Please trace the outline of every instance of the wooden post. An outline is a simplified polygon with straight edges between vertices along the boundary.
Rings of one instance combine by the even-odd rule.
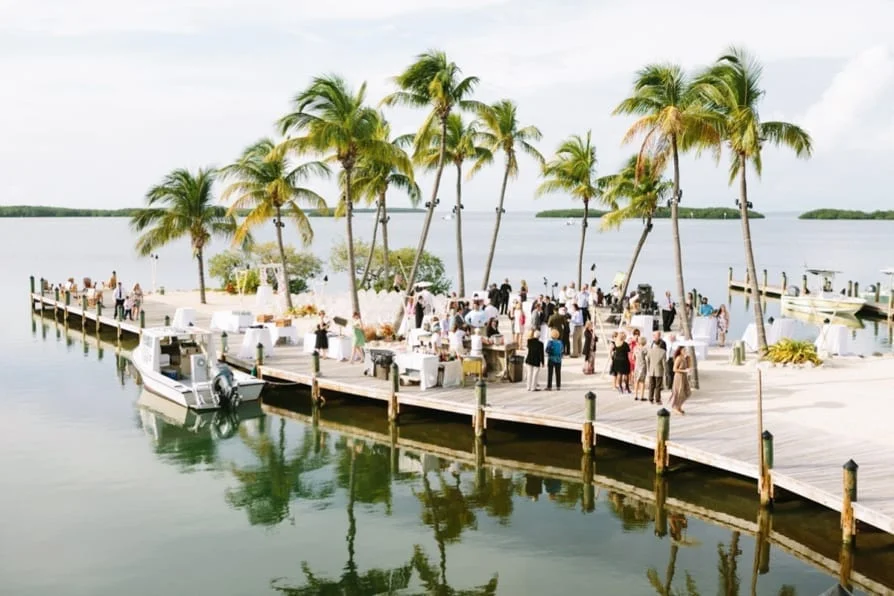
[[[784,271],[782,274],[782,284],[781,289],[782,287],[782,293],[784,294],[787,288],[787,275]]]
[[[314,350],[312,354],[312,369],[311,392],[311,396],[314,403],[318,403],[321,399],[321,395],[318,378],[320,373],[320,354],[318,350]]]
[[[82,327],[84,322],[85,317],[88,307],[88,300],[86,295],[82,295],[81,299],[81,303],[82,313],[81,312],[82,320]]]
[[[35,286],[36,286],[35,282],[35,278],[32,274],[30,277],[30,293],[29,298],[35,294]]]
[[[668,525],[666,504],[667,494],[667,482],[665,476],[656,476],[654,480],[655,509],[654,520],[654,532],[656,536],[663,537],[667,535]]]
[[[769,572],[770,546],[769,536],[770,536],[772,516],[769,510],[765,508],[760,508],[758,512],[757,525],[757,532],[755,538],[755,549],[752,573],[752,587],[751,594],[757,594],[757,579],[758,575],[763,575]]]
[[[167,327],[169,327],[171,323],[171,319],[169,315],[165,315],[164,318],[164,325]]]
[[[663,475],[667,471],[669,460],[666,443],[669,436],[670,416],[670,412],[666,409],[662,407],[657,413],[657,430],[656,443],[654,455],[654,460],[656,468],[656,474]]]
[[[759,480],[759,485],[760,503],[762,507],[772,508],[774,496],[774,489],[772,477],[772,471],[774,464],[773,435],[770,431],[764,430],[762,434],[761,469],[761,476]]]
[[[399,438],[399,426],[395,423],[392,422],[389,426],[389,446],[390,450],[389,457],[390,476],[393,481],[396,478],[399,472],[399,448],[398,444]]]
[[[145,313],[146,312],[141,309],[139,313],[139,325],[140,329],[144,329],[145,327]],[[226,337],[226,333],[225,330],[222,334],[222,342],[224,337]]]
[[[259,367],[263,365],[264,361],[264,348],[263,343],[259,342],[256,346],[256,362]]]
[[[69,315],[69,310],[71,303],[71,290],[65,290],[64,298],[65,302],[64,315],[64,321],[67,322]]]
[[[765,293],[768,283],[768,273],[767,269],[762,269],[763,281],[762,288]]]
[[[807,289],[807,276],[808,275],[804,274],[802,275],[801,292],[802,294],[806,293]]]
[[[41,297],[43,297],[46,284],[45,278],[41,277],[40,280],[40,287],[39,292]]]
[[[476,481],[486,473],[486,471],[484,467],[486,462],[486,443],[483,437],[476,437],[474,441],[474,452],[476,471]]]
[[[839,557],[839,585],[850,592],[854,589],[851,581],[851,577],[853,570],[854,559],[853,556],[853,546],[849,544],[842,544]]]
[[[117,327],[117,338],[118,342],[120,342],[122,338],[123,334],[122,324],[121,320],[118,320]]]
[[[881,290],[881,282],[876,282],[875,285],[875,293],[874,300],[877,304],[878,303],[880,302]]]
[[[390,374],[391,388],[389,397],[388,414],[388,421],[397,422],[399,417],[399,402],[398,397],[400,381],[399,376],[399,367],[396,362],[392,362]]]
[[[728,287],[731,287],[733,284],[733,267],[729,267],[728,282]]]
[[[854,281],[853,292],[853,296],[858,297],[860,296],[859,289],[859,283],[858,281]]]
[[[225,358],[228,352],[229,347],[228,344],[228,335],[225,330],[221,332],[220,342],[221,340],[221,354],[222,358]],[[143,313],[141,310],[141,316]],[[142,319],[141,321],[141,327],[142,325]]]
[[[475,436],[484,439],[486,435],[486,394],[487,388],[485,380],[480,377],[475,386],[475,392],[477,405],[475,414],[473,420],[474,430]]]
[[[596,395],[594,392],[590,391],[585,394],[585,421],[583,425],[581,438],[582,444],[583,453],[592,453],[595,443],[594,423],[595,419]]]
[[[581,460],[581,480],[583,485],[582,506],[584,512],[589,513],[595,510],[595,487],[593,483],[594,467],[594,462],[592,453],[583,452]]]
[[[854,296],[854,283],[852,280],[848,280],[847,292],[847,296],[850,297]]]
[[[96,306],[96,329],[97,333],[101,330],[101,323],[102,305],[98,300]]]
[[[58,311],[60,299],[60,291],[58,287],[57,287],[55,288],[54,289],[54,303],[53,307],[54,311],[54,317]]]
[[[858,465],[851,459],[843,465],[843,499],[841,515],[842,543],[851,546],[855,545],[856,539],[856,522],[853,509],[853,504],[857,499],[857,479]]]

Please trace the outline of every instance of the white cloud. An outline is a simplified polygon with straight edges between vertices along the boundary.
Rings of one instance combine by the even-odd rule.
[[[271,28],[291,31],[311,21],[356,20],[384,20],[414,13],[451,12],[485,8],[509,0],[341,0],[334,2],[259,0],[248,2],[241,0],[124,0],[41,0],[30,2],[15,0],[0,0],[0,29],[47,33],[57,35],[83,35],[106,32],[138,32],[194,33],[214,26],[258,24]]]
[[[827,149],[834,146],[841,138],[855,132],[853,128],[859,125],[861,118],[873,105],[894,80],[894,56],[887,46],[879,45],[862,52],[847,63],[844,67],[834,78],[819,100],[808,108],[802,120],[804,126],[811,134],[818,149]],[[857,134],[869,132],[860,129]]]

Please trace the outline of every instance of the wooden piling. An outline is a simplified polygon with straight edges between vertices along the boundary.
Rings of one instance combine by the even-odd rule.
[[[483,439],[486,435],[486,413],[485,409],[487,404],[486,399],[487,386],[483,378],[479,378],[475,386],[475,393],[477,406],[473,420],[473,424],[475,436]]]
[[[117,323],[117,340],[119,343],[122,339],[123,335],[122,323],[120,319],[119,319]]]
[[[661,475],[666,474],[669,462],[669,457],[666,443],[669,436],[670,416],[670,412],[666,409],[662,407],[657,413],[657,432],[654,459],[656,470],[656,474]]]
[[[733,267],[729,267],[728,280],[728,286],[731,286],[733,282]]]
[[[853,503],[857,501],[857,479],[858,465],[851,459],[843,465],[843,498],[841,514],[842,542],[844,544],[852,546],[856,544],[856,520],[854,516]]]
[[[594,461],[592,453],[584,452],[581,458],[581,480],[583,487],[582,504],[582,508],[585,513],[589,513],[595,510],[595,487],[593,482],[594,472]]]
[[[583,424],[581,438],[583,453],[592,453],[595,443],[594,423],[595,419],[596,395],[594,392],[590,391],[585,394],[585,421]]]
[[[852,280],[848,280],[847,291],[847,296],[850,297],[854,296],[854,283]]]
[[[762,507],[772,508],[774,496],[774,489],[772,477],[772,471],[774,464],[773,434],[770,431],[764,430],[762,434],[762,449],[761,466],[759,482],[760,503]]]
[[[228,343],[229,339],[228,338],[228,334],[225,330],[221,332],[220,340],[221,346],[221,354],[223,360],[228,353],[229,348]],[[142,325],[142,319],[141,321],[141,327]],[[141,310],[141,315],[143,314]]]
[[[854,590],[851,579],[853,571],[854,561],[854,549],[852,545],[842,543],[839,556],[839,585],[850,592]]]
[[[141,310],[140,309],[139,316],[139,325],[140,329],[144,329],[145,327],[145,311]],[[226,331],[222,332],[222,341],[225,336]]]
[[[311,393],[312,400],[315,404],[321,401],[321,392],[318,379],[320,372],[320,354],[318,350],[314,350],[312,354],[312,370]]]
[[[29,279],[30,279],[30,293],[29,298],[35,294],[36,286],[35,280],[35,276],[31,275]]]
[[[262,342],[258,342],[256,346],[256,356],[255,360],[258,367],[262,366],[264,362],[264,347]]]
[[[667,536],[668,528],[667,510],[666,505],[668,484],[664,476],[659,475],[655,477],[654,482],[655,507],[654,518],[654,534],[659,537]]]
[[[99,333],[101,328],[102,305],[98,300],[96,303],[96,332]]]
[[[54,305],[53,303],[54,317],[58,312],[60,300],[60,291],[58,287],[54,288]]]
[[[806,274],[802,274],[801,290],[801,294],[805,294],[807,290],[807,279],[808,279]]]
[[[782,280],[781,285],[783,295],[784,294],[787,288],[787,274],[784,272],[781,273]]]
[[[81,305],[82,313],[81,311],[82,323],[82,327],[86,319],[85,317],[88,307],[88,300],[86,295],[81,295]]]
[[[71,303],[71,290],[65,290],[64,297],[65,302],[63,318],[66,323],[67,323],[69,316],[69,311]]]
[[[388,414],[388,421],[397,422],[399,418],[399,402],[398,397],[400,381],[399,376],[399,367],[396,362],[392,362],[390,374],[391,390],[389,395]]]
[[[752,593],[756,593],[755,589],[758,575],[763,575],[769,572],[770,552],[770,537],[772,521],[772,515],[769,509],[759,507],[757,521],[757,530],[755,538],[755,550],[752,574]]]
[[[881,291],[881,282],[876,282],[875,285],[875,293],[874,300],[876,303],[880,303]]]
[[[171,323],[171,319],[169,315],[165,315],[164,318],[164,323],[165,327],[169,327]]]
[[[768,285],[768,273],[767,269],[763,269],[762,272],[762,285],[761,290],[765,291]]]
[[[859,283],[858,281],[854,281],[853,290],[853,294],[856,298],[860,296],[859,289]]]

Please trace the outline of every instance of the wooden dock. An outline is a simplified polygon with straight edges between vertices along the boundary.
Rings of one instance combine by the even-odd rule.
[[[890,387],[894,372],[891,359],[866,360],[866,369],[843,387],[851,392],[833,405],[815,403],[810,394],[810,384],[821,385],[836,373],[825,366],[798,377],[796,373],[765,375],[763,426],[775,436],[775,466],[771,471],[772,484],[838,512],[852,512],[856,519],[894,535],[894,477],[889,466],[892,443],[887,430],[855,433],[852,428],[838,428],[837,419],[871,422],[887,415],[875,407],[894,409],[889,399],[864,404],[860,394]],[[658,448],[657,430],[662,422],[656,407],[613,392],[609,376],[581,374],[581,360],[565,359],[562,391],[527,393],[521,384],[503,382],[487,383],[486,404],[479,409],[474,387],[438,388],[422,391],[416,386],[400,387],[395,395],[390,382],[362,375],[362,365],[323,360],[319,376],[313,374],[312,358],[298,346],[277,346],[259,369],[265,378],[318,387],[323,396],[330,392],[392,404],[396,415],[402,407],[416,407],[468,416],[485,431],[487,424],[507,422],[581,432],[586,450],[588,419],[585,393],[596,392],[595,434],[650,450]],[[757,369],[753,362],[741,367],[729,363],[729,349],[715,348],[700,365],[701,389],[687,403],[687,416],[673,416],[666,448],[669,456],[705,465],[756,480],[761,476],[758,420],[755,393]],[[85,324],[115,329],[120,334],[140,334],[139,323],[125,322],[33,292],[31,302],[62,317],[82,317]],[[162,296],[149,296],[144,302],[146,326],[157,326],[175,310]],[[859,498],[846,500],[842,486],[842,466],[851,459],[859,464]],[[213,307],[198,311],[198,325],[208,325]],[[227,361],[248,369],[256,363],[237,360],[227,355]],[[242,341],[240,334],[228,337],[232,353]],[[816,416],[816,408],[827,408],[826,418]]]
[[[883,299],[877,290],[875,300],[868,300],[857,315],[862,318],[881,320],[894,323],[894,302]],[[790,285],[786,274],[782,272],[780,285],[769,284],[767,270],[763,270],[761,277],[758,281],[758,293],[765,298],[780,299]],[[734,279],[733,268],[729,268],[728,287],[729,292],[743,293],[750,295],[752,291],[750,281],[747,276],[741,280]],[[859,296],[859,284],[849,280],[845,293],[849,296]],[[803,292],[807,284],[807,276],[803,275],[797,287]],[[875,286],[880,289],[880,283],[876,282]]]

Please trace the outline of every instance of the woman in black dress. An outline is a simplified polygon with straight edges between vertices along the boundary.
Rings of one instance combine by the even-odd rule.
[[[617,337],[614,343],[614,348],[612,354],[612,368],[615,373],[615,381],[614,385],[619,393],[631,393],[629,382],[630,368],[629,354],[630,348],[626,341],[626,334],[622,332]]]
[[[421,295],[417,295],[414,306],[414,321],[416,329],[420,329],[422,326],[424,315],[424,309],[423,300]]]
[[[319,352],[321,358],[326,358],[328,349],[328,334],[329,322],[327,317],[325,311],[320,311],[320,317],[314,333],[315,333],[315,350]]]

